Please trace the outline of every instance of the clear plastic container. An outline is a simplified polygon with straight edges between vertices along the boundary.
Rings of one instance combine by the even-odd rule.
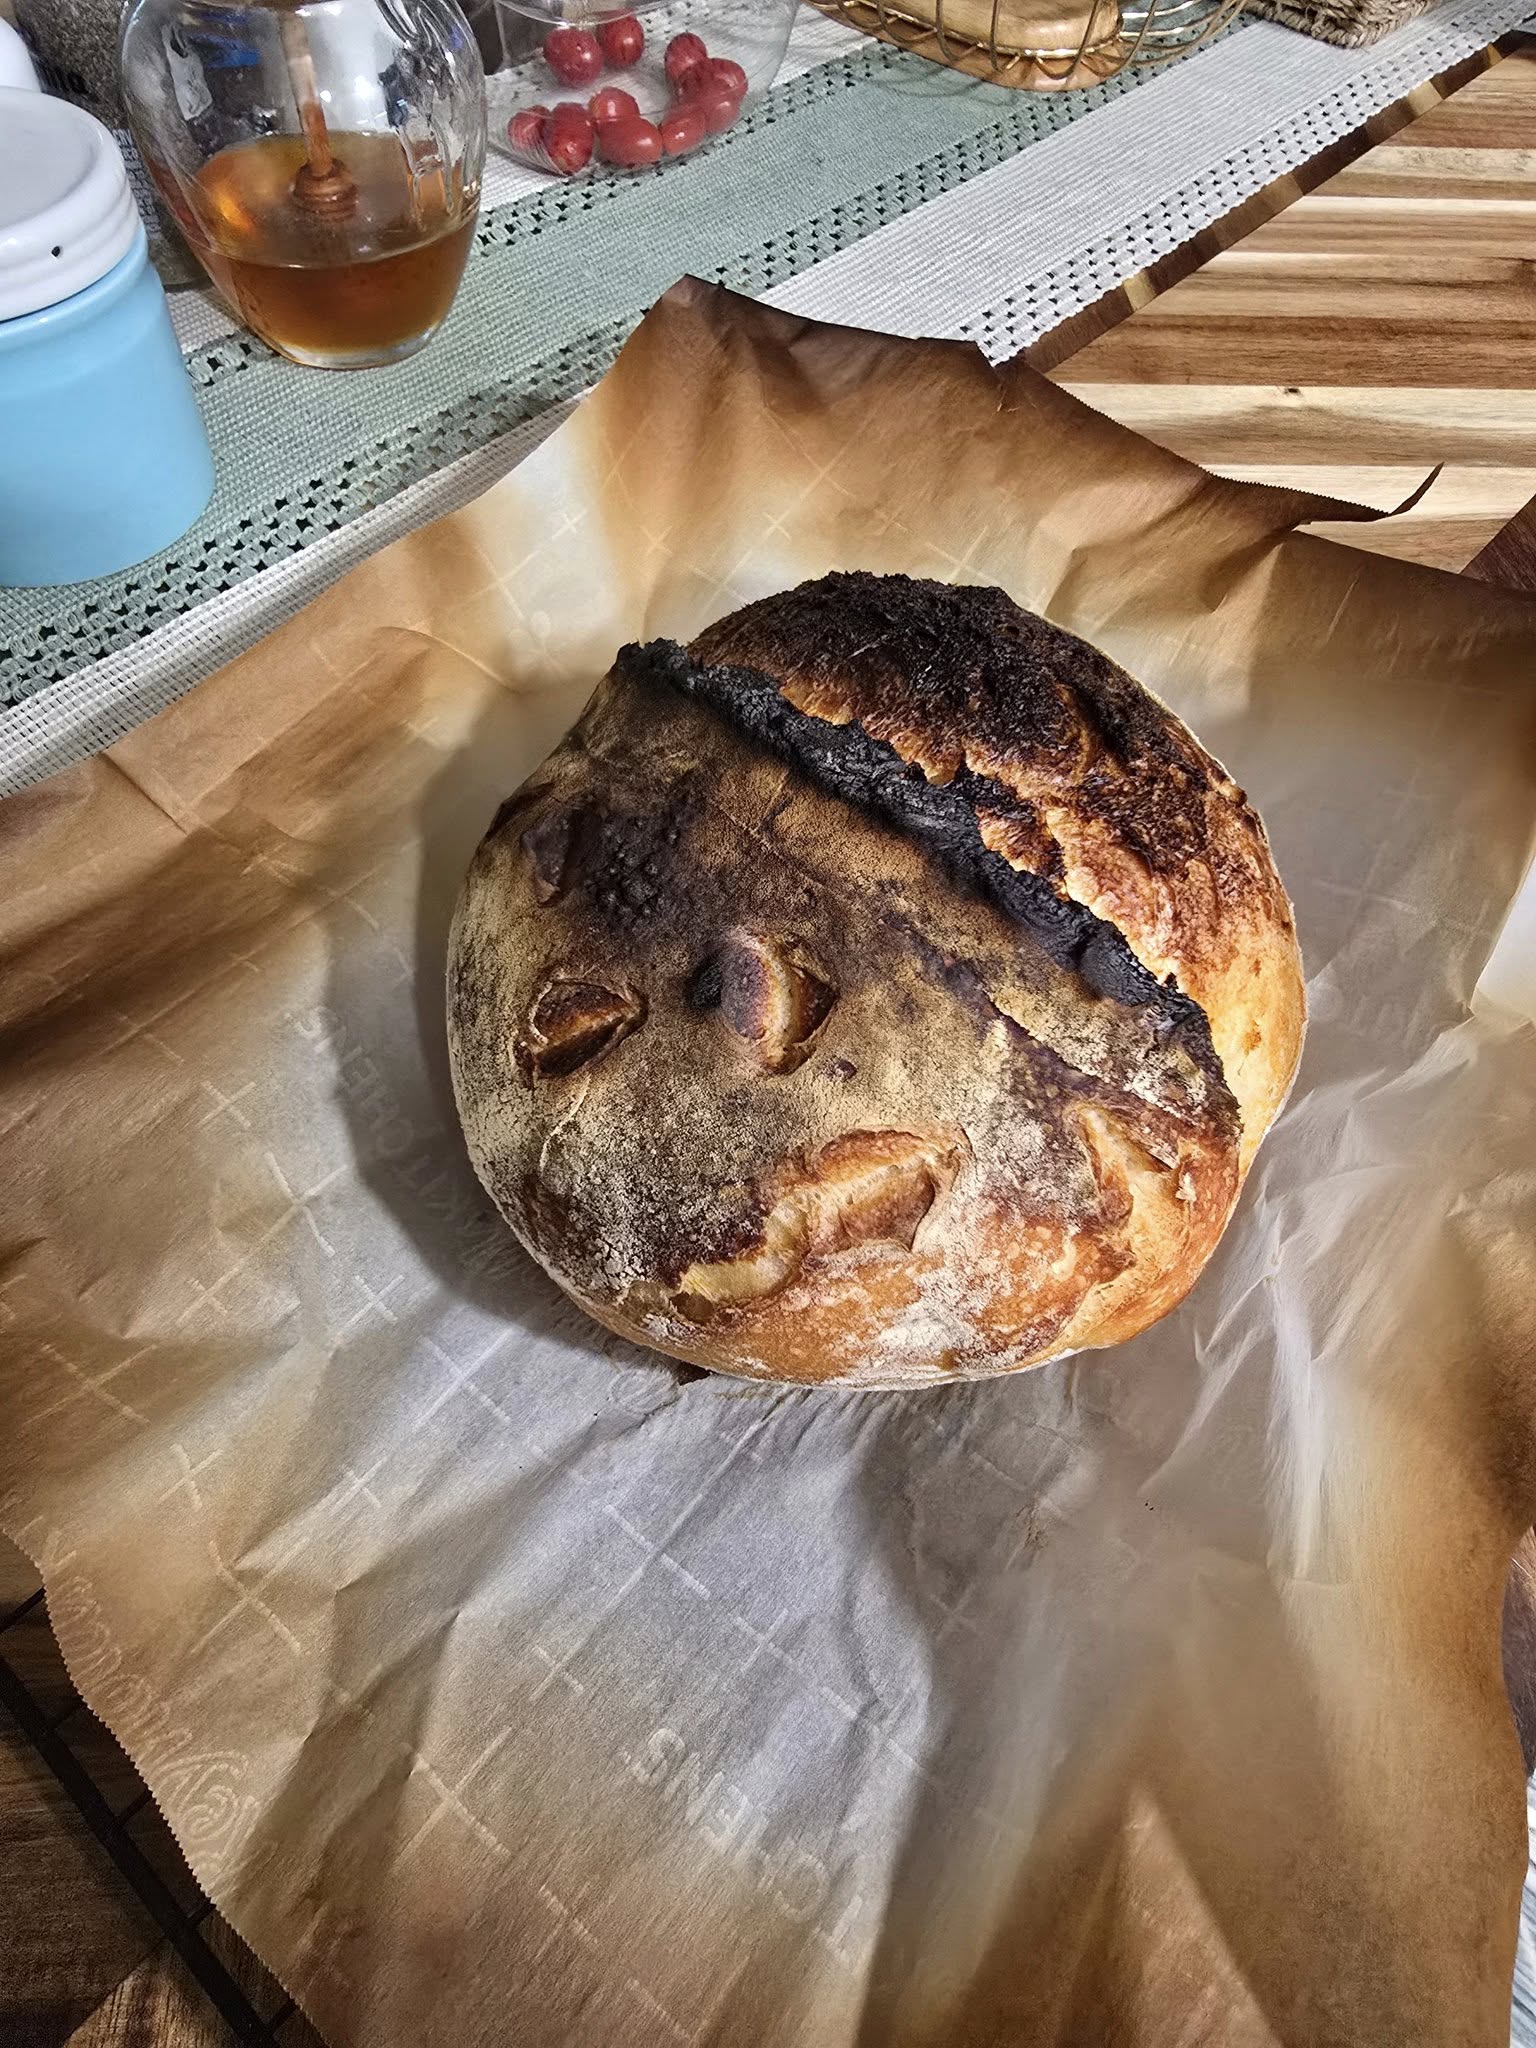
[[[699,152],[730,129],[771,84],[782,62],[793,19],[796,0],[654,0],[626,6],[619,0],[497,0],[504,64],[488,81],[488,139],[495,150],[553,177],[578,177],[593,171],[636,171]]]

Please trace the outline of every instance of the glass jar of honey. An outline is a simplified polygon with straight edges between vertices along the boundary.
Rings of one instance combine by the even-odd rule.
[[[335,369],[396,362],[421,347],[443,321],[457,291],[476,223],[485,136],[484,79],[478,48],[454,0],[128,0],[121,37],[122,82],[141,155],[199,261],[237,316],[267,343],[298,362]]]

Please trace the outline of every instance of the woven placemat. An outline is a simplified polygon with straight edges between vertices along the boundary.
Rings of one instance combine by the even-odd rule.
[[[1433,0],[1245,0],[1248,12],[1347,49],[1368,46],[1427,12]]]

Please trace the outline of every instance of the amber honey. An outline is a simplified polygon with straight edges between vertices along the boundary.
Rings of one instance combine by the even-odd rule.
[[[225,149],[206,164],[180,212],[198,257],[239,318],[272,346],[301,362],[341,368],[397,360],[420,346],[446,316],[459,284],[475,224],[477,194],[445,179],[440,165],[415,166],[394,134],[335,133],[330,147],[349,184],[343,204],[323,210],[308,208],[295,197],[295,181],[307,161],[301,136],[271,136]]]

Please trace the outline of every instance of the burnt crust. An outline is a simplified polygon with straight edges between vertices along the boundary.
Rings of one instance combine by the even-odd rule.
[[[1033,825],[1035,810],[1009,787],[1017,774],[1068,777],[1123,845],[1154,874],[1177,875],[1194,859],[1222,859],[1205,801],[1214,780],[1254,826],[1258,820],[1216,763],[1144,687],[1089,644],[1024,610],[1001,589],[863,572],[836,572],[740,608],[694,640],[690,652],[702,665],[746,664],[779,679],[796,678],[796,700],[823,690],[846,704],[868,733],[910,758],[917,751],[929,773],[945,779],[980,769],[967,784],[981,807]]]
[[[515,803],[503,807],[477,858],[487,907],[524,888],[534,921],[517,956],[461,931],[449,991],[457,1073],[487,1102],[503,1095],[507,1023],[522,1092],[552,1137],[538,1143],[539,1175],[489,1166],[490,1191],[535,1243],[559,1243],[566,1269],[596,1296],[650,1279],[670,1288],[688,1266],[745,1255],[759,1239],[775,1175],[799,1153],[806,1102],[837,1055],[816,1056],[825,1022],[807,1031],[812,1058],[767,1076],[750,1042],[721,1019],[731,954],[743,934],[772,931],[793,960],[831,964],[849,993],[877,991],[882,1025],[915,1066],[936,1062],[972,1078],[967,1123],[986,1162],[988,1199],[1022,1229],[1046,1217],[1092,1232],[1112,1222],[1078,1128],[1083,1107],[1107,1109],[1149,1157],[1171,1163],[1188,1142],[1230,1153],[1236,1114],[1229,1093],[1150,1006],[1099,996],[984,891],[966,888],[921,835],[896,831],[876,806],[842,805],[705,700],[665,684],[643,688],[622,659],[577,728]],[[578,989],[583,1018],[621,960],[649,1017],[607,1051],[594,1025],[591,1053],[567,1081],[552,1062],[538,1075],[520,1050],[550,982]],[[1090,1031],[1094,1061],[1083,1067],[1020,1027],[994,996],[1011,975],[1046,993],[1054,1021]],[[600,1118],[589,1095],[583,1121],[603,1139],[589,1155],[562,1121],[561,1090],[594,1078],[627,1101],[624,1116]],[[865,1022],[856,1041],[870,1057],[843,1061],[826,1079],[861,1093],[879,1049]],[[780,792],[762,808],[760,841],[737,815],[753,779]],[[693,1060],[714,1066],[707,1094],[694,1092]],[[716,1062],[712,1044],[740,1046],[742,1059]],[[897,885],[892,838],[913,873]],[[883,1095],[872,1091],[859,1112],[833,1111],[867,1120]],[[671,1034],[675,1053],[655,1053],[654,1031]]]
[[[1044,876],[1016,867],[982,843],[979,816],[1020,817],[1030,808],[998,782],[961,765],[946,783],[933,782],[856,719],[839,725],[801,711],[784,696],[778,679],[754,667],[711,664],[668,640],[621,648],[615,666],[620,680],[641,688],[670,689],[715,711],[749,742],[768,749],[825,794],[852,804],[918,842],[955,885],[992,903],[1059,967],[1077,975],[1092,995],[1147,1012],[1158,1044],[1180,1047],[1211,1080],[1220,1116],[1235,1128],[1237,1109],[1224,1080],[1204,1010],[1172,981],[1160,980],[1138,959],[1117,927],[1059,894]],[[828,577],[828,584],[859,580]],[[913,585],[918,591],[948,587]]]
[[[852,575],[801,587],[721,620],[687,651],[669,642],[625,649],[574,732],[499,813],[468,875],[452,938],[448,1017],[455,1090],[476,1170],[527,1245],[601,1322],[701,1365],[775,1378],[892,1386],[1020,1368],[1065,1348],[1119,1342],[1177,1303],[1211,1251],[1292,1067],[1303,1012],[1293,928],[1261,827],[1231,780],[1172,716],[1102,655],[994,592]]]

